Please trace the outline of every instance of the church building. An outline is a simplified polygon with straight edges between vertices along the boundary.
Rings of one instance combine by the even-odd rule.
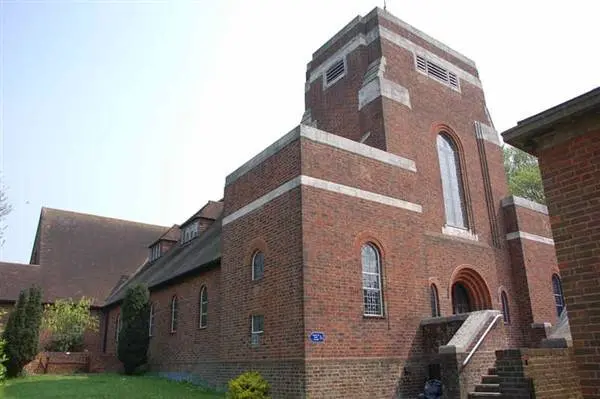
[[[92,350],[115,353],[120,323],[120,304],[128,287],[144,283],[151,290],[149,369],[177,378],[184,378],[220,388],[244,370],[258,370],[272,385],[274,398],[365,398],[416,397],[427,378],[442,378],[446,387],[464,392],[493,389],[495,350],[538,346],[564,310],[561,283],[546,206],[509,195],[503,164],[502,142],[492,122],[475,62],[378,7],[366,15],[356,17],[313,53],[306,70],[305,109],[300,124],[226,177],[223,199],[209,202],[180,226],[129,226],[129,246],[108,244],[102,252],[93,248],[94,237],[75,232],[77,223],[93,224],[96,217],[77,217],[68,231],[89,242],[76,248],[51,237],[57,229],[45,228],[44,214],[64,211],[43,210],[31,264],[21,282],[38,281],[52,297],[94,295],[101,324],[100,332],[89,340]],[[83,258],[76,269],[56,266],[53,273],[44,273],[44,259],[51,256],[68,263],[73,251]],[[104,264],[111,266],[94,284],[91,276]],[[112,235],[102,234],[105,239],[123,243],[116,228]],[[8,272],[16,267],[4,264],[0,268],[3,284]],[[100,217],[98,223],[126,223]]]

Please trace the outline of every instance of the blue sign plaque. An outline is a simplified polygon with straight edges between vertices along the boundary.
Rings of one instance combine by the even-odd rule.
[[[322,332],[312,332],[310,335],[310,340],[315,343],[319,343],[324,342],[325,338],[325,334]]]

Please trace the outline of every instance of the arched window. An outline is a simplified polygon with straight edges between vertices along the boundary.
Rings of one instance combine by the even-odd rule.
[[[177,297],[173,295],[171,302],[171,316],[170,331],[171,333],[175,333],[177,329],[178,313],[178,308]]]
[[[442,133],[437,136],[437,147],[439,159],[444,201],[446,220],[446,225],[454,227],[467,229],[468,227],[464,195],[464,190],[462,181],[459,154],[456,145],[448,135]]]
[[[207,326],[207,319],[208,301],[207,288],[208,287],[204,286],[201,288],[199,300],[199,328],[206,328]]]
[[[560,278],[557,274],[553,274],[552,279],[553,293],[555,301],[556,309],[558,316],[561,315],[565,307],[564,294],[563,296],[562,284]]]
[[[118,313],[115,322],[115,344],[118,345],[119,338],[119,334],[121,329],[121,318],[120,313]]]
[[[437,288],[435,284],[431,284],[430,287],[430,297],[431,307],[432,317],[440,317],[441,315],[439,303],[439,297]]]
[[[381,260],[379,251],[374,245],[369,243],[362,246],[361,254],[362,260],[363,290],[364,312],[365,315],[374,316],[382,316],[383,314],[382,294],[381,285]]]
[[[462,283],[458,282],[454,284],[452,291],[453,306],[453,310],[454,314],[458,314],[467,313],[471,312],[471,302],[468,290]]]
[[[149,337],[152,337],[153,335],[154,322],[155,312],[154,303],[151,303],[150,306],[149,313],[148,332]]]
[[[505,291],[501,291],[501,301],[502,307],[503,319],[506,324],[510,323],[510,313],[508,300],[507,295]]]
[[[264,255],[261,251],[257,251],[253,254],[252,261],[252,280],[256,280],[261,279],[264,275]]]

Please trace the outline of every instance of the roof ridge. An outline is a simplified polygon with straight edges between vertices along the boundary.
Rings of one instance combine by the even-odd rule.
[[[82,216],[93,217],[97,218],[106,219],[134,224],[149,226],[167,229],[169,229],[173,226],[167,226],[148,223],[119,218],[94,214],[90,213],[80,212],[55,208],[53,208],[42,206],[42,213],[46,216],[48,211],[53,211],[57,212],[77,215]]]

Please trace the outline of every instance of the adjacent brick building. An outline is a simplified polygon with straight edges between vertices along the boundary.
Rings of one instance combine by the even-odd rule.
[[[517,126],[503,133],[506,141],[538,157],[550,213],[560,271],[563,278],[564,293],[568,310],[577,367],[579,374],[584,398],[600,398],[600,87],[589,92],[520,122]]]
[[[151,288],[150,368],[180,378],[189,378],[220,387],[243,370],[258,369],[272,384],[276,398],[366,398],[411,397],[419,393],[427,377],[438,377],[463,398],[494,363],[494,350],[539,345],[540,328],[556,322],[563,298],[553,292],[553,281],[561,287],[546,206],[508,195],[500,137],[494,129],[474,62],[378,7],[364,17],[357,17],[313,54],[306,73],[306,107],[301,124],[227,176],[223,200],[208,203],[183,224],[163,229],[147,242],[147,261],[128,265],[128,278],[113,278],[116,285],[103,296],[102,351],[115,353],[120,304],[128,287],[142,282]]]

